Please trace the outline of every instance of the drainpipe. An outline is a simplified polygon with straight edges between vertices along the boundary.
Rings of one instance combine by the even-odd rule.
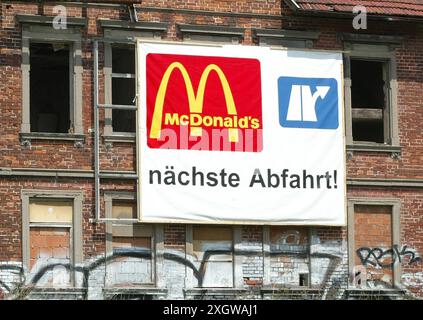
[[[99,106],[98,95],[98,40],[94,40],[94,59],[93,63],[94,63],[94,107],[94,181],[95,193],[94,197],[95,201],[94,205],[95,207],[95,219],[94,223],[98,222],[100,218],[100,189],[99,160],[99,111],[98,104]]]

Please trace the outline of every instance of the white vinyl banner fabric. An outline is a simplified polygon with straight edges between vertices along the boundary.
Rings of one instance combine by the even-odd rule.
[[[156,222],[323,225],[345,225],[346,194],[344,146],[342,54],[335,52],[296,50],[277,50],[268,48],[237,45],[209,46],[138,42],[138,100],[138,154],[140,214],[141,222]]]

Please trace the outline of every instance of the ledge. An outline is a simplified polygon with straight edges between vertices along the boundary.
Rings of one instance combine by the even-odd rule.
[[[423,188],[423,179],[403,179],[381,178],[347,178],[347,185],[350,186],[385,187],[398,187],[405,188],[403,187],[416,188]]]
[[[321,32],[313,31],[290,30],[272,29],[252,29],[254,37],[258,38],[262,37],[263,38],[277,38],[281,39],[300,40],[317,40]]]
[[[85,135],[83,134],[79,134],[57,133],[46,133],[42,132],[22,133],[22,132],[18,135],[20,136],[21,144],[24,145],[30,144],[32,140],[39,140],[62,141],[72,141],[74,142],[76,147],[81,147],[84,142],[85,144]]]
[[[14,176],[35,177],[61,177],[65,178],[69,177],[74,178],[94,178],[94,172],[91,170],[63,169],[39,168],[10,168],[0,167],[0,177],[4,176],[8,177],[9,176],[16,177]],[[110,171],[106,170],[100,172],[100,178],[105,179],[122,179],[135,180],[138,178],[135,172],[131,171]]]
[[[167,295],[168,289],[166,288],[146,287],[139,287],[133,286],[135,287],[116,287],[104,288],[103,291],[105,298],[110,298],[117,295],[145,295],[159,297],[164,297]]]
[[[369,298],[374,299],[388,299],[390,300],[394,298],[401,299],[406,293],[406,291],[402,289],[397,289],[393,288],[389,289],[379,288],[367,288],[363,289],[357,288],[350,288],[345,290],[344,295],[347,299],[363,299],[368,300]]]
[[[261,291],[262,298],[265,300],[293,300],[291,299],[299,300],[297,299],[306,300],[321,300],[324,291],[320,289],[314,289],[306,287],[302,288],[294,287],[292,288],[286,287],[282,288],[262,288]]]
[[[312,294],[316,295],[324,293],[322,289],[310,288],[306,287],[302,288],[298,287],[276,287],[272,288],[261,288],[260,292],[264,295],[293,295]]]
[[[235,288],[192,288],[188,289],[184,289],[184,294],[190,296],[226,296],[243,295],[248,293],[249,292],[247,289]]]
[[[226,36],[237,37],[241,38],[245,36],[244,35],[245,28],[230,27],[226,26],[208,25],[195,25],[181,24],[177,24],[178,31],[184,34],[194,34],[215,35]]]
[[[79,170],[65,169],[56,169],[34,168],[8,168],[0,167],[0,176],[12,176],[14,177],[18,176],[31,177],[61,177],[84,178],[93,178],[94,174],[90,171]]]
[[[284,292],[319,292],[323,291],[322,289],[318,288],[310,288],[305,286],[303,287],[294,286],[290,287],[286,286],[276,286],[270,287],[272,286],[261,287],[261,292],[266,292],[264,293],[271,292],[277,292],[275,291]]]
[[[76,178],[93,178],[94,174],[92,170],[63,169],[43,168],[14,168],[0,167],[0,177],[15,177],[19,176],[26,177],[60,177],[65,178],[69,177]],[[423,179],[405,179],[383,178],[361,178],[347,177],[347,185],[350,187],[356,186],[385,187],[400,187],[419,188],[423,188]],[[135,180],[138,178],[135,172],[131,171],[109,171],[105,170],[100,172],[100,178],[105,179],[116,179]]]
[[[46,287],[32,287],[29,291],[25,299],[36,300],[40,299],[47,300],[57,299],[59,298],[64,300],[68,299],[70,300],[81,299],[85,299],[85,297],[87,292],[87,288],[76,288],[72,287],[66,288],[60,287],[62,288]]]
[[[360,144],[356,143],[358,144],[350,144],[346,146],[347,153],[348,152],[355,151],[372,152],[389,153],[396,154],[399,156],[401,153],[401,148],[400,146],[396,146],[383,144]]]
[[[152,22],[135,22],[119,20],[103,19],[98,19],[98,22],[102,28],[121,29],[137,31],[157,31],[166,32],[168,27],[168,23]]]
[[[38,132],[34,132],[32,133],[20,133],[20,137],[23,139],[42,140],[67,140],[72,141],[81,140],[85,140],[85,135],[83,134],[79,134],[57,133],[50,133]]]
[[[391,292],[391,293],[395,292],[399,292],[403,293],[407,292],[403,289],[395,288],[349,288],[345,290],[349,292],[369,292],[373,293],[384,292]]]
[[[404,39],[403,37],[397,36],[380,35],[368,34],[343,33],[339,33],[338,36],[340,40],[348,42],[359,43],[373,44],[398,45],[402,43]]]
[[[19,23],[26,24],[48,25],[52,25],[54,21],[55,17],[56,16],[52,16],[30,15],[24,15],[18,14],[17,16],[16,14],[16,19]],[[87,19],[85,18],[71,17],[67,17],[67,21],[66,19],[67,26],[74,27],[85,27],[87,24]]]
[[[115,142],[122,143],[134,143],[136,142],[136,138],[135,133],[133,134],[120,134],[104,135],[102,136],[104,140],[105,143],[111,143]]]

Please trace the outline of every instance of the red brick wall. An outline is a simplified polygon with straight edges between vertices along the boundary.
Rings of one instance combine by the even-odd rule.
[[[165,234],[164,245],[168,247],[185,247],[186,236],[185,225],[177,224],[169,224],[165,225],[164,230]]]
[[[361,248],[370,248],[370,250],[377,248],[379,248],[385,251],[391,249],[393,244],[392,239],[392,208],[388,206],[369,206],[355,205],[354,224],[354,230],[355,252]],[[377,280],[392,285],[393,267],[379,268],[366,263],[366,270],[368,275],[367,280],[372,281]],[[371,257],[370,261],[374,263],[389,264],[393,263],[392,255],[387,255],[383,256],[377,261]],[[357,253],[355,256],[355,265],[361,265],[361,261]],[[363,257],[367,258],[367,251],[363,250]],[[382,253],[378,251],[375,253],[377,257]]]

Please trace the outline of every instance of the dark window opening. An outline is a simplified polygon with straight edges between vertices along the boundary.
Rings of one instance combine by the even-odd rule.
[[[301,273],[303,274],[299,274],[299,286],[309,287],[308,286],[308,273]]]
[[[386,75],[385,74],[385,68],[386,62],[377,61],[355,60],[351,60],[351,75],[352,85],[351,89],[352,109],[352,133],[354,141],[360,141],[382,143],[387,142],[385,133],[387,129],[386,116],[385,84]]]
[[[114,46],[112,49],[112,104],[119,105],[134,105],[135,103],[135,56],[135,50],[134,46]],[[113,131],[118,132],[135,132],[135,127],[136,123],[135,116],[136,116],[134,111],[126,110],[120,110],[114,109],[112,112],[112,121]]]
[[[119,105],[134,105],[135,89],[135,79],[113,78],[112,81],[112,104]],[[120,110],[114,109],[113,111],[112,120],[113,130],[117,132],[135,132],[135,112],[130,110]]]
[[[69,58],[69,45],[57,43],[32,43],[30,46],[30,114],[31,132],[69,133],[70,125],[70,103]]]
[[[112,73],[118,73],[135,74],[135,49],[133,45],[129,45],[123,46],[114,45],[112,48]]]

